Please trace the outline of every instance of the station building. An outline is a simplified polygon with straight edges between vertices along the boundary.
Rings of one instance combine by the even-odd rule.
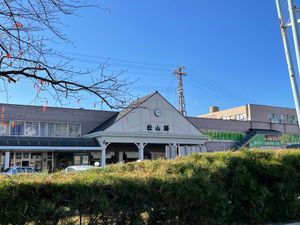
[[[1,115],[0,138],[0,164],[3,169],[12,166],[31,166],[38,170],[56,171],[71,165],[92,165],[97,161],[103,166],[110,163],[127,162],[139,160],[164,158],[171,159],[197,152],[237,150],[245,147],[263,149],[285,148],[291,146],[300,146],[300,133],[295,110],[284,108],[249,104],[239,107],[220,111],[216,106],[207,114],[194,117],[185,117],[162,96],[157,92],[138,99],[126,108],[118,112],[110,111],[49,107],[45,110],[40,106],[36,106],[5,104],[0,104]]]
[[[11,166],[33,166],[37,170],[44,170],[53,171],[62,169],[70,165],[87,164],[101,162],[102,167],[109,163],[126,162],[147,159],[167,158],[172,159],[179,155],[183,156],[193,152],[202,152],[206,151],[207,136],[187,118],[181,114],[165,99],[157,92],[136,100],[121,112],[50,107],[45,110],[39,106],[32,106],[5,104],[0,104],[1,113],[0,140],[1,163],[4,168]]]

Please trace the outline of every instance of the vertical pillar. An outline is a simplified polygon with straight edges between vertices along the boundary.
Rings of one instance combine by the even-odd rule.
[[[54,159],[54,152],[52,152],[52,160],[51,164],[52,162],[51,169],[52,167],[51,172],[54,173],[54,164],[55,166],[54,162],[55,164]]]
[[[196,145],[196,151],[197,153],[201,152],[201,145]]]
[[[201,146],[200,144],[201,152],[207,152],[206,145],[207,144],[202,144]]]
[[[169,144],[170,148],[170,159],[175,159],[176,158],[178,154],[177,153],[177,147],[180,145],[176,143],[171,143],[173,144]]]
[[[171,149],[170,145],[166,145],[165,148],[165,157],[167,160],[171,159]]]
[[[43,172],[48,171],[48,152],[43,152],[42,155],[42,170]]]
[[[107,146],[111,143],[109,143],[104,140],[100,145],[101,149],[101,165],[102,167],[106,166],[106,150]]]
[[[139,143],[135,143],[135,144],[138,148],[139,161],[140,160],[144,160],[144,147],[148,144],[146,143],[141,142]]]
[[[150,154],[151,154],[151,160],[155,160],[156,158],[155,159],[155,155],[152,151]]]
[[[103,146],[101,149],[101,165],[103,168],[106,164],[106,146]]]
[[[187,148],[190,146],[180,146],[178,150],[178,155],[179,157],[183,157],[187,155]]]
[[[6,154],[5,155],[4,168],[5,169],[10,167],[10,152],[8,151],[4,153]]]
[[[119,158],[118,156],[119,160],[119,163],[122,163],[123,161],[123,152],[119,152],[118,155],[119,153]]]

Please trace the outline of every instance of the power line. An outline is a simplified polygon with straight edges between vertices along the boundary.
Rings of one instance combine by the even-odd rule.
[[[190,79],[187,78],[187,82],[192,86],[198,90],[200,89],[202,90],[204,89],[211,94],[219,98],[221,98],[225,101],[232,104],[236,104],[237,102],[234,100],[233,100],[229,97],[224,96],[224,94],[219,92],[215,90],[210,87],[206,86],[206,85],[199,82],[196,83]]]
[[[167,69],[168,68],[164,68],[152,66],[141,66],[128,64],[112,63],[111,64],[108,60],[107,66],[110,67],[120,67],[127,68],[138,69],[145,70],[162,71],[167,72],[171,71],[171,68]],[[80,62],[92,64],[97,65],[101,65],[101,62],[88,60],[76,58],[73,58],[73,62]]]
[[[203,85],[221,94],[222,94],[222,96],[226,95],[232,99],[237,99],[248,102],[252,102],[252,100],[240,94],[235,92],[228,88],[222,85],[216,81],[207,79],[207,78],[199,80],[196,80],[189,78],[194,84],[196,84],[198,83]],[[205,77],[200,77],[203,78]]]
[[[74,55],[83,57],[93,59],[99,59],[106,60],[108,59],[114,61],[124,62],[134,64],[150,65],[154,66],[167,67],[174,67],[177,65],[170,64],[156,63],[152,62],[138,61],[124,59],[116,58],[107,57],[94,55],[78,53],[70,52],[65,51],[67,52],[61,52],[70,55]]]

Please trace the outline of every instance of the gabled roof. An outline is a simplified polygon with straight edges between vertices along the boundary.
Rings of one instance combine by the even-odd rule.
[[[19,120],[24,121],[50,122],[54,122],[56,123],[60,122],[67,123],[72,123],[81,124],[81,131],[82,135],[87,135],[90,131],[95,129],[98,125],[103,123],[116,114],[118,112],[101,110],[89,109],[76,109],[72,108],[52,107],[48,106],[44,112],[42,106],[19,105],[13,104],[6,104],[0,103],[0,108],[4,117],[3,119],[6,121],[15,121]]]
[[[125,108],[118,113],[117,113],[101,124],[89,133],[100,132],[98,131],[103,131],[118,121],[132,111],[137,108],[143,103],[155,94],[157,93],[157,91],[155,92],[137,99]]]

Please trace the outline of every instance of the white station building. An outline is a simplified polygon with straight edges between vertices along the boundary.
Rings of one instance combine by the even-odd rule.
[[[110,163],[126,162],[139,160],[163,158],[172,159],[178,156],[183,156],[195,152],[205,152],[208,139],[189,119],[185,117],[164,98],[156,92],[137,100],[120,112],[49,107],[44,112],[41,106],[31,106],[4,104],[0,104],[1,113],[0,140],[1,164],[3,168],[14,166],[32,166],[39,170],[55,171],[75,164],[93,164],[98,161],[103,166]]]

